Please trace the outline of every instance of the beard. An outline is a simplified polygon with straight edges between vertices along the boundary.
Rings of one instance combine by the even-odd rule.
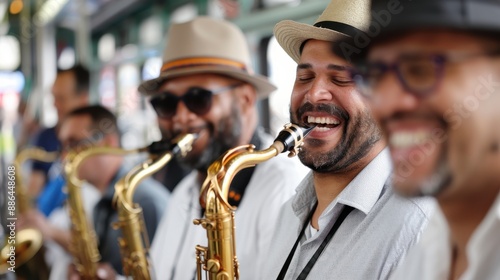
[[[241,115],[238,106],[235,104],[232,105],[230,115],[222,118],[218,121],[217,126],[211,123],[207,124],[206,128],[209,134],[207,144],[202,150],[201,153],[194,154],[190,153],[185,157],[179,159],[179,164],[183,167],[189,169],[195,169],[201,172],[205,172],[212,163],[220,157],[223,153],[232,148],[238,143],[242,130],[242,124]],[[165,138],[169,133],[166,131],[161,131]]]
[[[295,123],[302,119],[302,115],[306,112],[325,112],[342,120],[343,127],[340,142],[331,150],[327,152],[313,152],[313,149],[308,149],[306,145],[302,147],[302,151],[297,155],[303,164],[315,172],[322,173],[339,173],[346,172],[355,168],[355,163],[364,157],[381,138],[381,133],[375,121],[367,109],[357,116],[351,117],[344,109],[332,104],[322,104],[314,105],[307,103],[298,108],[296,115],[290,111],[291,121]],[[320,146],[328,144],[327,141],[316,139],[308,139],[307,141],[309,146]]]
[[[450,169],[446,161],[446,153],[442,153],[436,166],[437,167],[433,169],[433,173],[429,176],[421,181],[416,183],[417,184],[411,187],[411,183],[405,182],[405,176],[401,174],[400,175],[394,174],[393,180],[394,188],[396,192],[403,196],[410,197],[414,197],[431,196],[435,197],[440,195],[442,193],[451,185],[453,181],[453,177]]]

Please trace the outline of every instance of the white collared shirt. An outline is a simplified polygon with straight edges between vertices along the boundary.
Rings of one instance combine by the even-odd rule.
[[[449,278],[451,263],[451,242],[449,229],[445,218],[439,209],[433,215],[426,230],[424,232],[421,240],[410,252],[408,257],[396,271],[391,280],[418,280],[422,279],[431,280],[445,280]],[[495,202],[479,226],[474,232],[467,246],[467,252],[468,266],[466,272],[458,279],[463,280],[496,280],[500,279],[500,193]]]
[[[352,280],[387,279],[409,248],[416,243],[423,228],[427,223],[429,215],[435,205],[434,199],[407,199],[396,195],[386,183],[391,171],[389,152],[386,148],[364,168],[329,205],[319,217],[319,231],[305,240],[297,247],[287,271],[285,279],[296,279],[318,248],[337,219],[344,206],[348,205],[354,208],[341,225],[311,270],[307,279],[347,279]],[[311,173],[300,183],[296,195],[284,205],[269,253],[268,262],[264,269],[264,274],[259,279],[276,279],[297,238],[308,215],[317,200],[313,184],[313,177]]]
[[[259,164],[255,168],[244,195],[235,213],[236,254],[239,261],[240,280],[256,280],[261,267],[267,260],[266,251],[271,245],[272,232],[276,226],[280,207],[294,194],[296,185],[303,178],[307,171],[300,163],[297,158],[289,159],[283,154]],[[175,189],[165,214],[159,226],[158,231],[151,247],[151,257],[157,280],[192,280],[196,271],[196,264],[195,245],[207,246],[207,232],[202,226],[193,224],[193,219],[201,217],[201,208],[199,202],[199,185],[197,181],[197,173],[193,172],[183,179]],[[268,139],[263,145],[270,144],[272,139]]]

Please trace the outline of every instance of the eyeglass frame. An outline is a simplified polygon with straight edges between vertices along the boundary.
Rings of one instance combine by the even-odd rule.
[[[156,96],[152,97],[149,101],[154,110],[159,118],[165,119],[169,119],[173,117],[177,112],[177,107],[180,101],[182,101],[188,110],[193,113],[199,116],[207,113],[211,110],[212,103],[211,103],[213,96],[232,90],[244,84],[244,81],[239,83],[233,84],[216,89],[208,89],[201,87],[194,86],[189,88],[185,93],[180,96],[178,96],[170,92],[166,91],[160,92]],[[207,112],[200,114],[194,111],[187,105],[185,101],[186,95],[191,94],[189,93],[194,89],[202,90],[210,93],[210,105]],[[167,116],[160,116],[162,115],[158,110],[154,104],[155,100],[167,98],[165,97],[169,95],[176,98],[176,103],[174,107],[174,111]]]
[[[438,86],[443,79],[446,63],[459,63],[471,59],[479,57],[491,57],[500,56],[500,48],[493,50],[484,52],[470,53],[440,54],[406,54],[399,57],[396,61],[389,64],[380,62],[365,63],[361,62],[357,63],[350,71],[351,78],[359,88],[363,88],[370,87],[367,82],[369,79],[364,76],[359,69],[363,67],[367,68],[370,65],[383,66],[382,73],[378,82],[389,72],[394,72],[400,83],[407,92],[419,98],[424,98],[430,95]],[[408,82],[406,81],[402,72],[400,66],[404,59],[417,58],[424,58],[426,57],[432,60],[435,64],[436,69],[435,80],[434,84],[425,90],[416,90],[410,87]],[[366,90],[360,90],[362,95],[368,98],[372,97],[373,94],[370,95],[366,94]]]

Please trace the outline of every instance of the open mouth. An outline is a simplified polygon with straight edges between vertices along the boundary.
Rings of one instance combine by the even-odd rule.
[[[404,131],[400,132],[392,133],[389,137],[389,143],[392,147],[402,149],[409,148],[422,145],[431,140],[432,140],[432,134],[428,131],[419,131],[413,132]]]
[[[316,126],[315,130],[318,131],[327,131],[336,127],[340,125],[341,121],[337,118],[332,116],[322,116],[320,117],[308,116],[304,118],[304,123],[311,127],[312,126]]]

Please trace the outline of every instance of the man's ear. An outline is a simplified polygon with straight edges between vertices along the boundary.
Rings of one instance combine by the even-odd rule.
[[[251,85],[247,83],[245,83],[236,90],[240,91],[236,94],[238,94],[240,98],[239,99],[241,111],[242,113],[246,113],[249,110],[253,110],[257,100],[257,94],[255,88]]]

